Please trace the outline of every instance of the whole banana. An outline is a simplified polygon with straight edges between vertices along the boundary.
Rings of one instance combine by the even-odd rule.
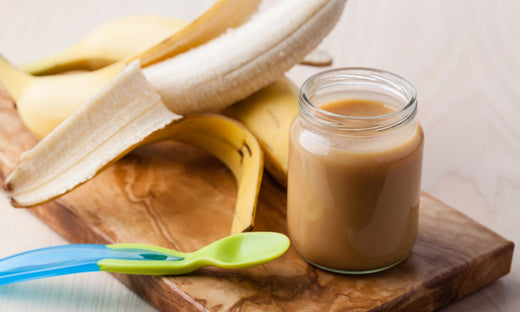
[[[284,0],[240,27],[185,53],[154,63],[156,57],[167,56],[169,52],[158,51],[148,62],[153,64],[141,70],[135,62],[126,68],[99,93],[47,136],[32,150],[27,153],[6,180],[7,194],[11,200],[21,205],[32,205],[60,195],[91,178],[101,170],[142,142],[149,136],[180,119],[180,115],[208,111],[218,111],[266,86],[299,61],[316,46],[338,20],[345,2],[344,0]]]

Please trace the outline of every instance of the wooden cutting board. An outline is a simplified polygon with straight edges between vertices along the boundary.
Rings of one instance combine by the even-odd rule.
[[[422,194],[419,235],[410,257],[398,266],[382,273],[359,277],[330,274],[306,264],[292,248],[283,256],[275,261],[255,268],[233,271],[228,271],[216,268],[206,268],[185,276],[166,277],[115,275],[121,281],[160,310],[169,311],[424,311],[435,310],[490,283],[509,272],[514,247],[512,243],[427,194]],[[189,146],[171,142],[165,142],[135,150],[95,178],[60,199],[33,209],[35,214],[68,240],[75,243],[104,243],[127,242],[154,244],[189,252],[227,235],[230,229],[236,191],[235,179],[224,166],[211,156]],[[9,98],[0,89],[0,180],[4,180],[23,151],[32,147],[36,141],[22,124]],[[266,230],[286,233],[285,215],[286,201],[285,190],[265,173],[258,207],[255,230]]]

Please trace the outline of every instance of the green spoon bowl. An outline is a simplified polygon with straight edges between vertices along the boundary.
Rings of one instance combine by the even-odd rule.
[[[212,243],[194,252],[188,253],[183,253],[168,249],[155,246],[135,244],[126,244],[106,245],[110,248],[115,249],[143,249],[152,250],[169,256],[182,258],[182,260],[173,261],[109,259],[100,260],[98,263],[100,270],[105,271],[119,273],[158,275],[175,275],[188,273],[206,266],[214,266],[229,269],[240,269],[260,265],[271,261],[282,255],[288,248],[290,244],[288,237],[282,234],[273,232],[249,232],[232,235]]]

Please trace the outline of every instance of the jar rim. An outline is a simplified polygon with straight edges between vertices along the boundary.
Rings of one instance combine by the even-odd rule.
[[[379,131],[396,127],[414,118],[417,111],[417,92],[411,83],[402,77],[391,72],[379,69],[364,67],[344,67],[326,70],[316,73],[305,80],[300,89],[299,94],[299,107],[304,117],[309,118],[323,125],[351,131]],[[345,83],[347,79],[354,79],[354,78],[367,80],[374,85],[379,82],[387,84],[387,87],[392,87],[394,92],[398,92],[401,96],[406,97],[406,103],[401,107],[387,114],[372,116],[351,116],[334,113],[323,109],[311,102],[308,92],[317,87],[323,87],[329,84],[334,83],[338,84]],[[359,122],[367,121],[372,122],[371,126],[359,126]]]

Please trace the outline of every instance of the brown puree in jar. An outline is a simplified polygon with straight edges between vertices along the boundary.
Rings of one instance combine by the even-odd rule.
[[[377,270],[398,263],[408,255],[417,237],[423,143],[423,132],[420,126],[413,120],[407,125],[385,130],[385,134],[375,134],[366,139],[359,137],[343,138],[338,142],[326,140],[326,136],[314,134],[320,129],[307,130],[297,119],[292,126],[300,128],[295,131],[291,130],[288,188],[288,228],[293,244],[299,253],[310,262],[329,269],[352,272]],[[361,99],[340,101],[319,105],[321,109],[344,116],[359,117],[379,116],[391,113],[396,109],[379,102]],[[357,121],[363,124],[363,118]]]

